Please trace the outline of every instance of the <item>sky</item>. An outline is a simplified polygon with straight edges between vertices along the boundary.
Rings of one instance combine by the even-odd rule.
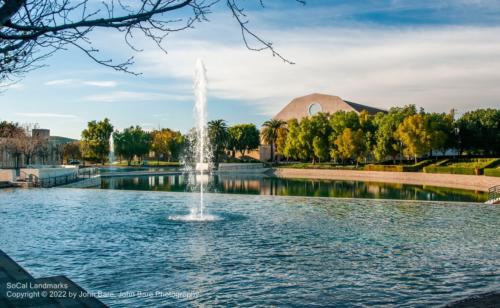
[[[214,6],[208,22],[196,23],[195,28],[169,35],[164,45],[167,54],[138,35],[134,42],[144,51],[135,53],[125,44],[122,34],[110,30],[93,32],[91,39],[94,45],[102,51],[102,57],[120,61],[134,55],[136,62],[132,69],[143,74],[138,76],[117,72],[97,64],[75,49],[60,51],[43,63],[47,66],[31,72],[0,95],[0,119],[25,123],[38,123],[40,127],[49,128],[52,135],[79,138],[88,121],[109,118],[117,130],[137,124],[148,130],[167,127],[185,132],[193,126],[193,76],[196,59],[201,58],[205,63],[209,82],[208,97],[208,119],[225,119],[229,125],[240,123],[253,123],[259,126],[278,112],[293,98],[314,93],[337,95],[344,99],[384,109],[413,104],[432,112],[447,112],[453,108],[460,114],[478,108],[500,108],[500,0],[368,0],[364,1],[338,0],[307,0],[305,6],[290,0],[266,0],[264,9],[257,4],[258,0],[241,1],[246,4],[249,27],[267,41],[271,41],[278,52],[296,64],[286,64],[266,51],[256,52],[246,49],[237,24],[223,5]],[[175,18],[183,17],[184,12],[176,12]]]

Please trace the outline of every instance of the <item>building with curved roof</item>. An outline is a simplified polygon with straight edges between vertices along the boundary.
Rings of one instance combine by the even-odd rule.
[[[272,118],[287,121],[294,118],[299,120],[305,117],[312,116],[317,113],[322,112],[332,114],[339,111],[351,112],[352,111],[358,113],[358,114],[364,110],[373,115],[380,112],[388,112],[385,110],[344,100],[337,96],[315,93],[312,94],[296,98],[289,103],[279,112]],[[267,161],[271,158],[270,145],[262,144],[259,148],[259,150],[248,155],[263,161]]]
[[[272,118],[287,121],[294,118],[299,119],[309,116],[311,116],[319,112],[329,113],[331,114],[340,111],[344,111],[348,112],[352,111],[359,113],[364,110],[373,115],[379,112],[387,112],[384,110],[344,100],[337,96],[314,93],[312,94],[300,97],[294,99],[288,104],[277,114]]]

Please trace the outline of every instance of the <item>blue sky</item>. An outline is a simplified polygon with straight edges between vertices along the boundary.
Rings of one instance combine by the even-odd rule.
[[[52,134],[77,138],[88,121],[108,117],[118,129],[137,124],[147,128],[168,127],[186,132],[193,124],[192,110],[193,106],[192,76],[196,58],[203,58],[207,67],[209,83],[209,119],[223,118],[230,124],[249,122],[259,125],[277,112],[295,97],[316,92],[337,95],[345,99],[382,108],[414,104],[432,111],[446,112],[455,107],[459,114],[480,107],[500,108],[500,4],[498,0],[406,0],[364,1],[308,0],[305,7],[290,0],[267,1],[264,9],[256,5],[257,1],[247,1],[250,26],[265,39],[273,42],[276,50],[297,64],[289,66],[266,52],[257,53],[245,49],[238,29],[225,6],[215,7],[209,23],[197,24],[195,29],[171,35],[164,44],[169,53],[165,54],[138,36],[136,43],[145,50],[137,54],[127,48],[120,33],[100,30],[93,35],[94,44],[103,51],[103,56],[122,61],[133,54],[136,58],[135,71],[143,73],[138,77],[114,71],[96,64],[76,50],[62,51],[46,61],[47,67],[32,72],[0,96],[0,120],[11,120],[23,123],[37,123],[52,130]]]

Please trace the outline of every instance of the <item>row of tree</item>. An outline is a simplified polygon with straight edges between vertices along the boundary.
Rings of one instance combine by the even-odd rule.
[[[124,159],[130,164],[135,157],[141,160],[147,154],[154,154],[157,160],[172,161],[177,161],[190,149],[196,138],[194,130],[185,135],[167,128],[148,132],[137,126],[132,126],[121,131],[115,131],[108,118],[101,121],[91,121],[82,133],[82,139],[79,146],[81,153],[80,157],[88,161],[105,163],[110,152],[110,139],[112,137],[114,154],[120,159]],[[234,157],[237,151],[243,155],[247,152],[258,148],[260,141],[259,131],[254,124],[241,124],[228,127],[224,120],[216,120],[208,123],[208,137],[210,141],[210,148],[216,164],[227,154]],[[67,144],[65,148],[65,156],[74,160],[78,156],[76,144]]]
[[[388,113],[380,113],[370,116],[365,110],[360,113],[339,111],[333,114],[320,113],[300,120],[295,119],[285,122],[273,119],[264,123],[262,134],[263,138],[271,147],[271,156],[275,158],[275,152],[286,159],[317,162],[318,161],[352,162],[381,161],[391,157],[395,164],[396,158],[411,157],[417,161],[418,157],[426,155],[432,156],[436,152],[444,153],[455,148],[461,154],[500,155],[500,109],[482,109],[466,113],[456,121],[454,111],[447,113],[427,113],[422,109],[418,111],[414,105],[400,107],[391,108]]]

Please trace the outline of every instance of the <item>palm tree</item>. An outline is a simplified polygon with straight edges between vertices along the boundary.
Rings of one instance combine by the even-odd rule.
[[[221,119],[208,122],[208,134],[212,148],[215,167],[217,170],[219,165],[220,159],[220,155],[224,150],[226,146],[228,137],[227,126],[225,121]]]
[[[271,160],[275,162],[274,152],[276,140],[277,139],[279,130],[283,128],[286,123],[284,121],[276,119],[272,119],[267,121],[263,124],[264,129],[262,130],[262,134],[263,140],[271,146]]]

